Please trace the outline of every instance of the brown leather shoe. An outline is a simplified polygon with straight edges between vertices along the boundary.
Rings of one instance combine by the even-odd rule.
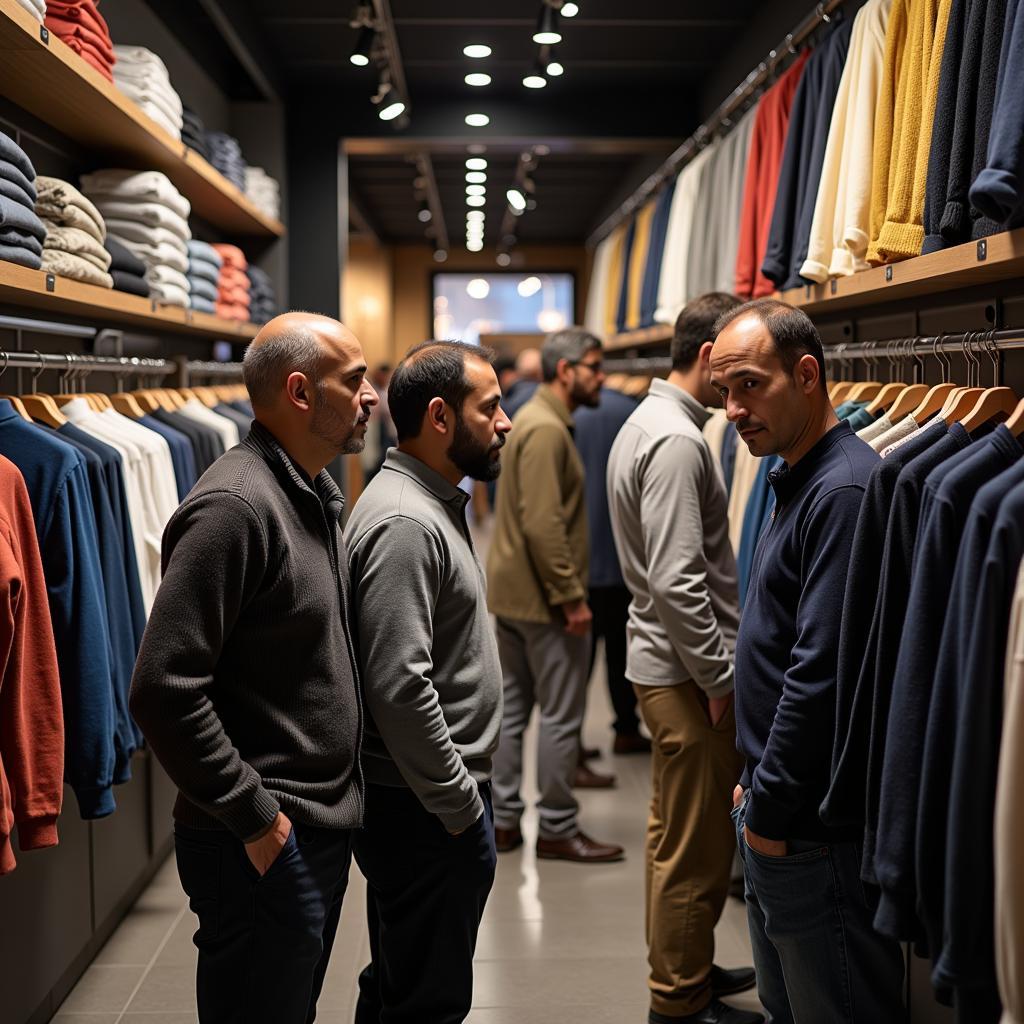
[[[593,771],[589,766],[580,765],[575,770],[572,787],[582,789],[603,789],[614,788],[616,784],[616,778],[612,775],[606,775]]]
[[[510,852],[523,845],[523,837],[521,831],[518,827],[510,829],[495,827],[494,831],[496,851],[500,853]]]
[[[598,759],[601,755],[600,749],[596,748],[591,748],[581,747],[580,754],[580,763],[590,760]]]
[[[577,832],[574,836],[557,840],[538,838],[536,846],[536,854],[539,859],[556,859],[586,863],[601,863],[619,861],[624,858],[624,848],[617,845],[600,843],[590,838],[581,832]]]
[[[637,732],[636,734],[616,734],[613,743],[613,753],[620,755],[650,753],[651,749],[651,741]]]

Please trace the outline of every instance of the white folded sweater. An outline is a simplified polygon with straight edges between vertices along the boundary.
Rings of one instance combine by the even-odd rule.
[[[187,242],[192,236],[186,220],[163,203],[113,199],[97,196],[95,204],[104,218],[134,221],[154,227],[162,227]]]
[[[169,207],[181,217],[186,218],[190,215],[191,209],[189,202],[178,190],[166,175],[157,171],[137,171],[125,169],[105,169],[81,176],[82,189],[90,195],[117,200],[127,199],[161,203]]]

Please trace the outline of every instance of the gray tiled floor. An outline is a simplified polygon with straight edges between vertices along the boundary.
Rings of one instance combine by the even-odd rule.
[[[643,847],[649,764],[647,757],[610,758],[606,753],[600,766],[618,774],[616,790],[581,792],[581,826],[596,837],[623,843],[628,851],[625,863],[597,866],[535,861],[530,846],[536,823],[532,815],[526,819],[527,844],[522,850],[500,857],[497,878],[482,925],[476,961],[474,1010],[468,1024],[641,1024],[646,1020],[645,951],[643,935]],[[167,863],[64,1004],[55,1020],[61,1024],[195,1024],[193,923],[172,860]],[[364,882],[353,864],[350,887],[318,1015],[318,1024],[350,1024],[355,998],[355,978],[369,951],[362,914]],[[719,963],[730,967],[751,962],[743,905],[730,898],[717,933]],[[609,747],[609,710],[603,680],[594,678],[586,732],[588,744]],[[757,1009],[756,997],[749,993],[734,1000],[735,1005]]]

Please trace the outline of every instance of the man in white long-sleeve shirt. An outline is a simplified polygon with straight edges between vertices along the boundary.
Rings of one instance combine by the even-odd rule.
[[[720,404],[710,384],[709,360],[715,319],[741,301],[730,295],[712,292],[688,303],[677,320],[672,346],[672,370],[667,380],[654,380],[649,395],[625,423],[612,448],[608,465],[608,494],[614,536],[625,580],[632,596],[629,615],[627,672],[653,740],[652,799],[647,842],[647,927],[651,1024],[758,1024],[762,1016],[728,1007],[718,998],[754,986],[754,971],[748,968],[727,971],[713,965],[714,931],[727,895],[735,836],[730,818],[731,793],[742,769],[735,745],[733,653],[739,618],[735,560],[729,540],[726,487],[701,430],[710,415],[705,406]]]

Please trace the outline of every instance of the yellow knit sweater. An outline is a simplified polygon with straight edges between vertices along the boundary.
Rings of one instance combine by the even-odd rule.
[[[877,110],[872,192],[872,239],[867,258],[874,265],[893,262],[920,254],[924,237],[923,218],[929,153],[947,25],[953,0],[898,0],[894,3],[886,45],[886,74]],[[894,76],[894,85],[890,93],[890,75]],[[888,96],[894,97],[891,109]]]
[[[607,266],[607,283],[604,314],[605,326],[605,337],[610,338],[618,334],[617,317],[622,284],[625,237],[628,229],[628,222],[624,222],[613,233],[610,244],[610,253]]]
[[[650,246],[651,227],[657,200],[649,200],[637,215],[635,232],[628,274],[628,285],[626,329],[632,330],[641,327],[642,312],[641,308],[643,284]]]

